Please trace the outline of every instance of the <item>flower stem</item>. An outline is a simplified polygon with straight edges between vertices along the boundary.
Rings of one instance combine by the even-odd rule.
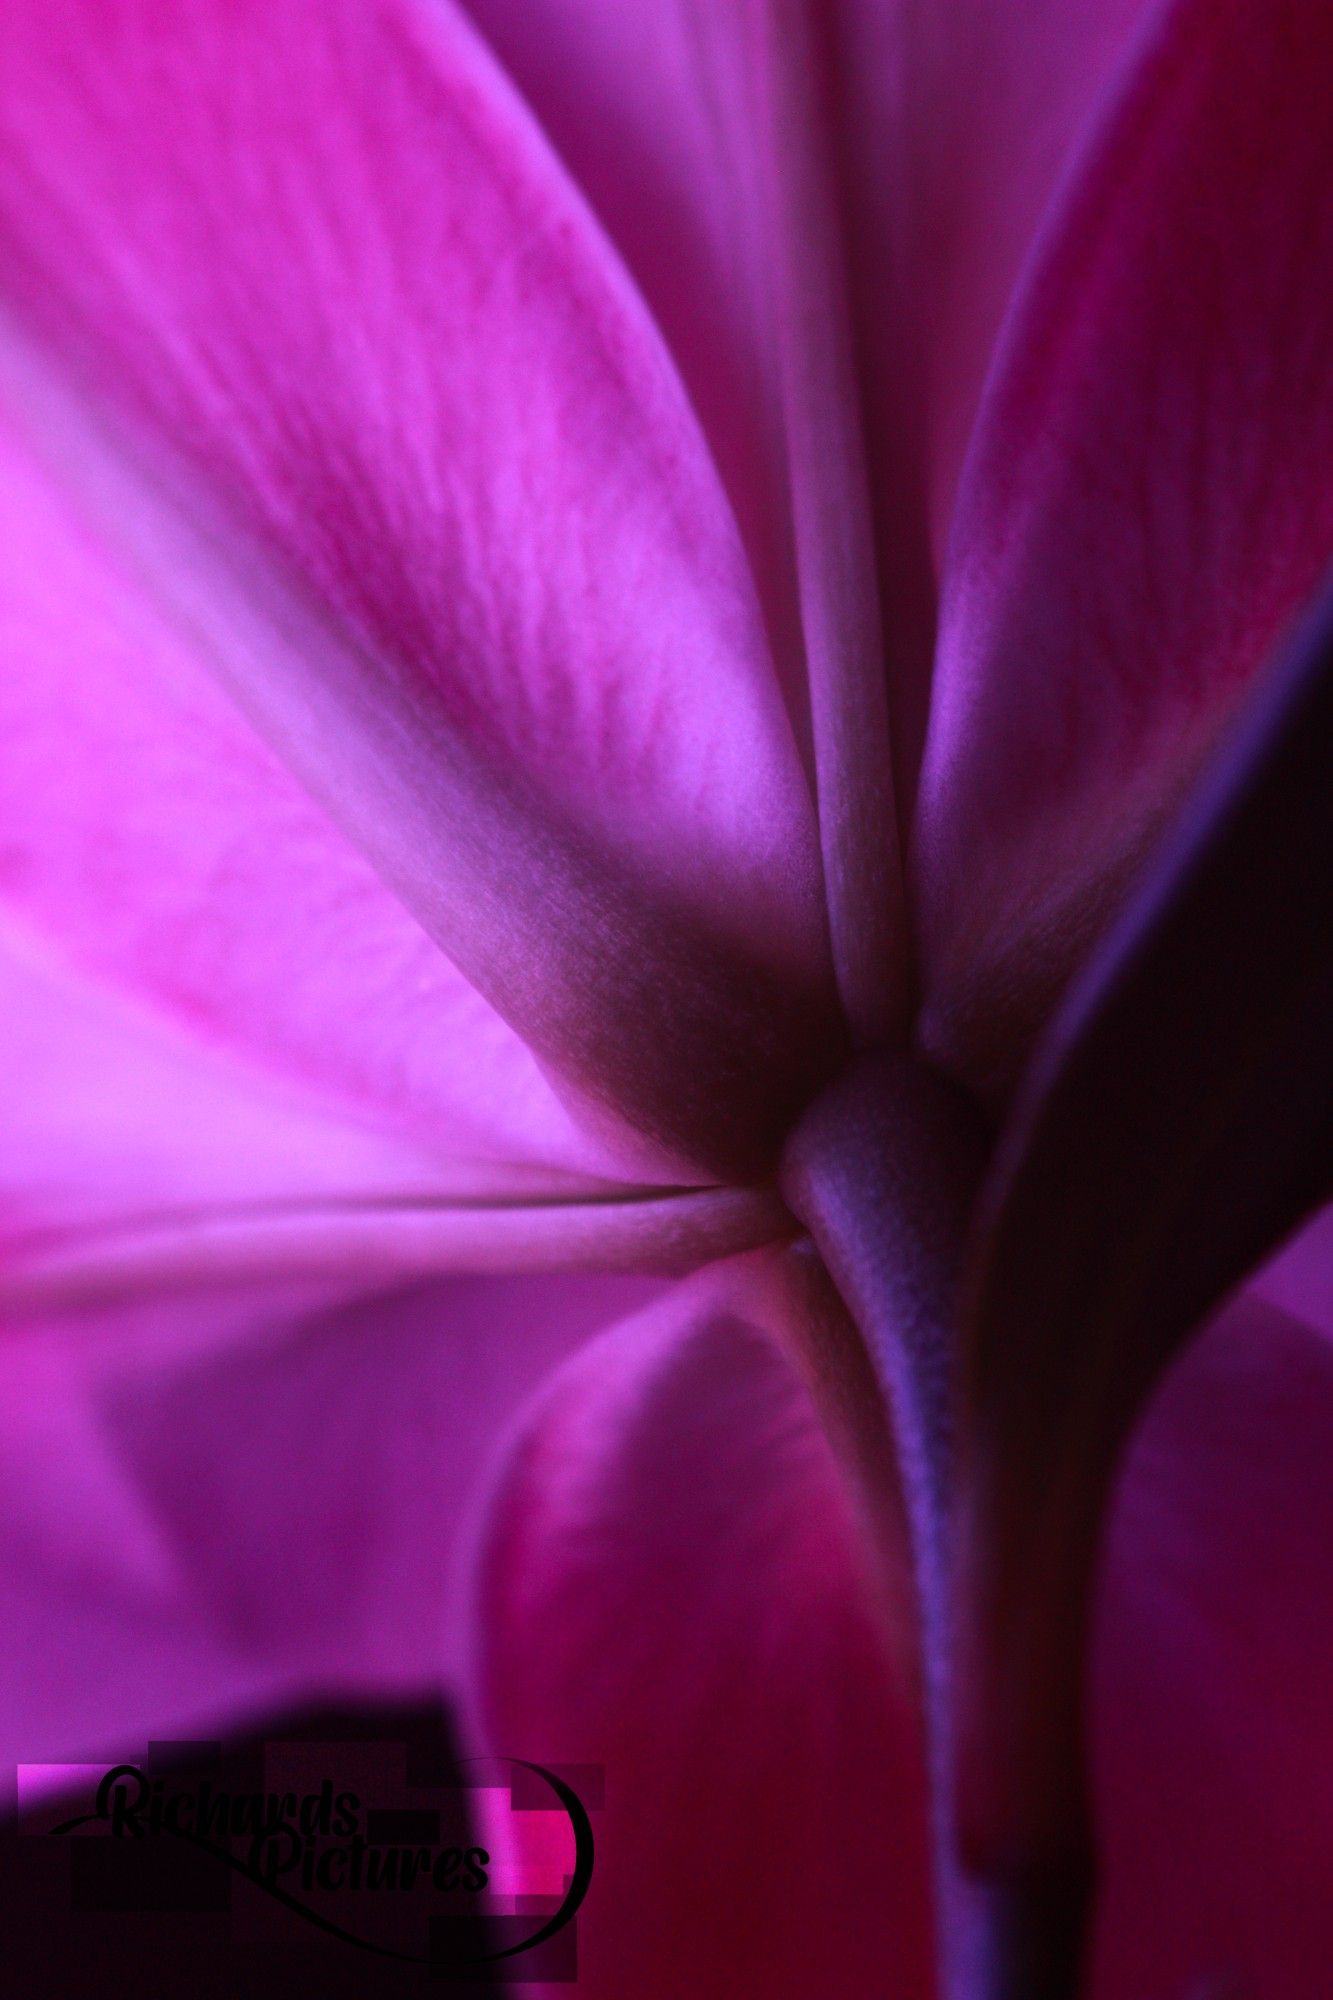
[[[977,1113],[950,1085],[908,1055],[878,1053],[860,1060],[811,1105],[786,1146],[782,1172],[783,1195],[808,1230],[865,1346],[892,1435],[902,1516],[911,1550],[923,1729],[930,1786],[940,2000],[1065,2000],[1075,1975],[1083,1902],[1077,1880],[1037,1888],[981,1881],[966,1870],[954,1813],[954,1703],[951,1681],[953,1611],[957,1572],[953,1533],[954,1434],[959,1316],[957,1295],[964,1240],[988,1153]]]

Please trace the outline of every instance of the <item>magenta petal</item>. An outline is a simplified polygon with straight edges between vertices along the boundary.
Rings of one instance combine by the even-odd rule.
[[[877,310],[870,328],[915,370],[909,380],[887,378],[871,385],[874,393],[900,402],[894,417],[922,428],[928,443],[931,540],[938,556],[947,532],[956,481],[997,332],[1017,278],[1069,159],[1078,149],[1150,0],[1026,0],[1021,9],[999,0],[837,0],[833,9],[848,115],[847,141],[855,170],[848,196],[867,226],[860,260],[868,287],[877,277],[891,289],[868,297]],[[892,475],[902,438],[888,440],[886,471]]]
[[[871,1042],[897,1023],[905,986],[907,949],[887,726],[883,649],[849,285],[844,249],[838,150],[842,117],[823,27],[803,5],[697,7],[691,0],[644,0],[630,8],[610,0],[470,0],[469,11],[491,38],[622,253],[674,352],[735,509],[757,581],[777,665],[815,776],[834,961],[843,1004],[857,1036]]]
[[[772,304],[781,367],[787,460],[830,940],[838,991],[854,1040],[867,1048],[903,1031],[909,979],[909,946],[895,804],[878,580],[833,136],[829,129],[831,78],[820,37],[799,4],[755,11],[759,96],[765,115],[759,150],[768,210]]]
[[[955,1071],[996,1094],[1007,1089],[1051,1003],[1292,618],[1314,590],[1333,544],[1333,402],[1327,394],[1333,227],[1326,191],[1333,168],[1333,128],[1327,114],[1333,16],[1300,0],[1182,0],[1167,9],[1098,143],[1075,178],[1027,282],[989,387],[962,486],[945,578],[940,652],[920,800],[917,847],[925,954],[925,1041]]]
[[[769,143],[766,112],[758,82],[762,12],[730,5],[702,8],[693,0],[579,0],[466,0],[467,12],[483,31],[622,257],[671,349],[736,515],[759,591],[778,671],[794,714],[804,709],[804,674],[783,440],[781,366],[772,296],[769,191],[763,164]]]
[[[214,681],[207,633],[171,614],[170,589],[150,590],[32,451],[8,398],[0,393],[0,733],[0,905],[135,1007],[163,1016],[162,1038],[196,1042],[205,1068],[252,1067],[275,1098],[322,1098],[328,1116],[394,1133],[398,1150],[432,1158],[442,1179],[473,1194],[625,1171],[626,1151],[595,1139],[572,1118],[526,1047],[450,963]],[[57,1061],[58,980],[53,969],[46,1001],[6,994],[5,1020],[23,1005]],[[107,1089],[132,1093],[134,1056],[108,1020]],[[70,1033],[92,1044],[91,1003],[73,1000]],[[213,628],[222,645],[245,643],[223,600]],[[0,1093],[32,1081],[9,1065]]]
[[[0,1687],[1,1763],[110,1751],[304,1688],[427,1686],[455,1659],[461,1635],[458,1591],[474,1485],[491,1442],[513,1408],[576,1343],[651,1294],[644,1282],[458,1280],[358,1298],[347,1287],[251,1286],[55,1319],[4,1319],[0,1435],[0,1600],[8,1641]]]
[[[1000,1147],[975,1226],[965,1304],[964,1590],[960,1603],[963,1810],[974,1850],[1015,1878],[1064,1877],[1069,1905],[1073,1859],[1087,1853],[1083,1692],[1087,1612],[1110,1483],[1127,1435],[1162,1371],[1210,1312],[1330,1195],[1333,1077],[1326,1028],[1333,1001],[1329,747],[1333,740],[1333,601],[1325,597],[1257,695],[1245,722],[1195,793],[1164,850],[1055,1018]]]
[[[1096,1795],[1104,1877],[1089,2000],[1137,2000],[1141,1994],[1233,1993],[1322,2000],[1333,1958],[1333,1908],[1326,1890],[1333,1871],[1333,1716],[1328,1697],[1328,1662],[1333,1653],[1333,1605],[1328,1588],[1328,1555],[1333,1528],[1333,1315],[1313,1323],[1292,1318],[1251,1291],[1232,1305],[1175,1368],[1151,1408],[1125,1469],[1110,1529],[1096,1629],[1092,1718]],[[1260,1284],[1291,1288],[1287,1255]],[[1295,1250],[1310,1272],[1320,1260],[1317,1237]],[[1320,1286],[1327,1305],[1329,1274],[1325,1225]]]
[[[504,1271],[581,1268],[671,1272],[787,1234],[792,1225],[776,1196],[757,1190],[619,1186],[462,1157],[389,1134],[349,1115],[346,1103],[303,1087],[101,984],[75,976],[14,925],[0,924],[0,1004],[6,1059],[0,1074],[0,1316],[19,1309],[49,1312],[171,1289],[280,1276],[385,1285],[443,1271]]]
[[[1329,1191],[1330,1098],[1326,1029],[1332,984],[1327,888],[1332,621],[1327,594],[1255,701],[1252,714],[1192,800],[1178,831],[1056,1020],[998,1163],[977,1237],[972,1287],[963,1693],[963,1796],[972,1843],[1030,1901],[1077,1906],[1086,1823],[1087,1617],[1095,1561],[1104,1552],[1107,1491],[1127,1433],[1166,1364],[1204,1317]],[[1251,1287],[1279,1308],[1319,1320],[1329,1306],[1328,1216]]]
[[[885,607],[897,784],[904,809],[910,810],[925,727],[934,642],[937,575],[952,518],[958,478],[1000,324],[1048,205],[1095,118],[1137,20],[1151,0],[850,0],[835,0],[822,14],[836,61],[851,275],[859,322],[865,416],[878,517],[879,567]]]
[[[139,486],[106,503],[106,478],[65,445],[63,469],[124,544],[160,589],[190,572],[179,536],[208,535],[210,656],[244,707],[464,973],[540,1053],[679,1153],[753,1170],[783,1115],[772,1077],[798,1092],[823,999],[824,950],[814,821],[737,530],[679,378],[622,269],[496,63],[452,7],[326,5],[207,4],[173,16],[47,0],[10,11],[0,65],[0,283],[16,312],[77,370],[89,400],[116,408],[137,448],[134,479],[171,476],[169,503],[154,517]],[[226,565],[234,588],[248,580],[289,636],[280,662],[217,616]],[[749,1088],[742,1052],[779,1019],[766,1095]],[[293,645],[293,602],[308,614]]]
[[[5,1060],[0,1075],[0,1294],[26,1247],[86,1242],[130,1219],[345,1201],[354,1195],[372,1203],[410,1190],[440,1199],[451,1190],[449,1173],[429,1152],[348,1117],[344,1106],[255,1064],[61,965],[17,925],[0,923],[0,1018],[4,1023]]]
[[[494,1754],[603,1768],[606,1805],[595,1821],[599,1856],[594,1890],[579,1920],[579,1989],[593,2000],[675,1995],[872,1999],[890,1978],[904,1993],[927,1994],[932,1981],[923,1776],[915,1714],[897,1650],[911,1639],[880,1624],[846,1488],[781,1345],[803,1302],[801,1253],[769,1253],[712,1268],[576,1356],[525,1416],[495,1492],[479,1570],[478,1733]],[[533,1886],[550,1866],[539,1815],[495,1810],[489,1834],[506,1880]]]

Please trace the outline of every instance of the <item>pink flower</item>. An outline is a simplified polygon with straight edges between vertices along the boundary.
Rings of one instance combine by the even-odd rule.
[[[1080,1918],[1088,1823],[1098,1866],[1081,1990],[1101,2000],[1183,1995],[1223,1976],[1282,2000],[1321,1993],[1329,1960],[1332,1300],[1326,1221],[1263,1261],[1327,1190],[1319,1014],[1327,877],[1293,897],[1290,860],[1329,740],[1309,721],[1327,641],[1307,620],[1333,545],[1332,15],[1315,0],[884,0],[620,0],[9,0],[0,32],[0,960],[6,1045],[0,1222],[7,1757],[58,1760],[321,1685],[407,1686],[444,1675],[480,1744],[608,1772],[596,1882],[580,1924],[583,1995],[977,1995],[998,1922],[960,1871],[960,1841],[1038,1953]],[[1160,1362],[1230,1293],[1137,1429],[1101,1541],[1109,1473]],[[1297,652],[1195,796],[1290,632]],[[958,1447],[945,1432],[954,1381],[968,1398]]]

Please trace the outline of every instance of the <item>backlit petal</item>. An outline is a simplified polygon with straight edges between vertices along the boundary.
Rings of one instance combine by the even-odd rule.
[[[82,408],[64,417],[52,450],[100,524],[207,635],[211,662],[265,734],[468,978],[537,1051],[678,1154],[753,1169],[813,1060],[825,963],[811,810],[734,521],[671,361],[605,240],[492,59],[451,7],[393,0],[368,8],[196,4],[176,15],[66,1],[22,7],[6,26],[1,103],[0,285],[21,319],[79,376]],[[238,629],[247,591],[287,639]],[[756,1036],[770,1044],[764,1093],[749,1078]]]

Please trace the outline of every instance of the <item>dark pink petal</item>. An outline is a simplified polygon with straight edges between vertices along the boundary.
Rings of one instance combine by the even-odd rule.
[[[788,1357],[811,1299],[804,1254],[768,1253],[711,1269],[586,1349],[553,1382],[520,1426],[492,1504],[479,1578],[478,1733],[496,1754],[604,1768],[605,1810],[597,1817],[598,1872],[579,1924],[579,1988],[593,2000],[664,1995],[865,1996],[932,1989],[924,1792],[909,1632],[888,1625],[842,1477]],[[541,1814],[499,1813],[491,1834],[507,1879],[527,1882],[549,1865]]]
[[[16,313],[78,372],[87,404],[60,419],[61,474],[179,617],[207,621],[212,664],[260,728],[469,979],[534,1048],[656,1140],[705,1164],[755,1170],[805,1079],[824,1014],[822,914],[812,814],[735,523],[681,385],[639,299],[514,92],[452,7],[388,0],[378,7],[208,4],[177,15],[64,1],[21,6],[8,22],[0,68],[0,282]],[[267,621],[267,638],[237,626],[242,589]],[[119,426],[100,448],[92,432],[102,404]]]
[[[1095,120],[1146,0],[838,0],[820,14],[827,24],[838,84],[850,274],[860,336],[862,387],[875,497],[897,780],[904,809],[910,809],[926,722],[935,629],[936,580],[953,513],[958,476],[1002,319],[1048,206]]]
[[[459,1653],[463,1556],[477,1475],[510,1411],[574,1345],[651,1294],[642,1281],[454,1281],[374,1295],[343,1285],[250,1285],[54,1318],[5,1316],[0,1338],[0,1601],[7,1640],[0,1686],[0,1761],[39,1761],[134,1746],[135,1739],[217,1720],[300,1689],[434,1685]]]
[[[848,150],[859,173],[848,191],[855,210],[872,224],[857,260],[867,280],[895,273],[902,290],[895,309],[910,316],[909,338],[899,350],[916,364],[917,417],[929,445],[929,518],[937,557],[946,537],[956,482],[997,333],[1017,277],[1055,191],[1076,157],[1150,0],[1034,0],[1019,9],[991,0],[840,0],[833,10],[849,113]],[[871,385],[904,402],[900,415],[910,415],[905,383]],[[893,340],[894,327],[880,322],[875,330]]]
[[[1333,1007],[1333,791],[1333,591],[1325,593],[1183,814],[1155,866],[1057,1014],[1002,1143],[975,1223],[965,1310],[962,1646],[962,1808],[973,1855],[1024,1895],[1077,1904],[1088,1851],[1084,1733],[1088,1611],[1110,1485],[1129,1431],[1164,1368],[1211,1312],[1331,1195],[1333,1066],[1326,1027]]]
[[[920,803],[917,850],[925,950],[925,1042],[950,1068],[997,1095],[1010,1085],[1044,1016],[1289,622],[1315,588],[1333,544],[1333,401],[1328,392],[1333,333],[1326,302],[1333,283],[1333,127],[1327,115],[1333,15],[1297,0],[1176,0],[1143,47],[1129,85],[1067,195],[1014,314],[966,466],[946,572],[940,649]]]
[[[830,120],[832,79],[802,0],[755,11],[758,83],[765,120],[761,153],[768,203],[772,307],[778,338],[795,552],[800,595],[823,864],[834,971],[845,1014],[857,1044],[869,1048],[903,1031],[909,981],[908,938],[899,849],[874,538]]]
[[[1138,2000],[1141,1995],[1280,1996],[1280,2000],[1321,2000],[1333,1958],[1333,1789],[1333,1718],[1327,1681],[1333,1634],[1327,1560],[1333,1527],[1333,1317],[1295,1320],[1252,1291],[1238,1298],[1176,1366],[1147,1414],[1124,1470],[1111,1519],[1096,1620],[1091,1718],[1097,1815],[1104,1871],[1089,2000]],[[1319,1253],[1318,1241],[1295,1249],[1306,1266],[1304,1290]],[[1292,1291],[1282,1260],[1261,1285]],[[1326,1309],[1330,1276],[1324,1227],[1320,1287]]]

